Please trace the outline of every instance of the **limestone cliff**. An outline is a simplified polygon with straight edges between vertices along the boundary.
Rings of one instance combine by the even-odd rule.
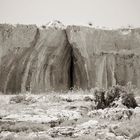
[[[129,82],[131,82],[139,88],[140,88],[140,33],[140,29],[127,29],[109,30],[97,29],[85,27],[75,26],[68,26],[66,30],[69,42],[71,44],[74,54],[73,54],[75,58],[74,65],[74,73],[75,77],[74,84],[77,87],[81,87],[85,89],[87,88],[91,88],[97,86],[103,87],[106,88],[111,86],[115,84],[125,85]]]
[[[44,29],[40,29],[35,26],[28,26],[20,25],[16,27],[11,26],[7,25],[0,25],[0,34],[1,38],[0,43],[1,58],[0,75],[0,91],[6,93],[15,93],[28,91],[37,92],[44,92],[48,90],[67,90],[69,87],[69,74],[68,74],[71,58],[69,53],[71,49],[68,43],[66,36],[65,30],[61,29],[50,28]]]
[[[17,93],[21,92],[30,91],[34,93],[44,92],[50,90],[57,90],[55,91],[67,90],[73,87],[78,87],[84,89],[89,89],[98,86],[106,88],[115,84],[119,84],[124,85],[130,81],[140,89],[140,29],[129,29],[107,30],[78,26],[69,26],[65,28],[58,28],[54,26],[39,28],[34,25],[20,25],[14,26],[5,24],[1,24],[0,27],[0,92],[7,93]]]

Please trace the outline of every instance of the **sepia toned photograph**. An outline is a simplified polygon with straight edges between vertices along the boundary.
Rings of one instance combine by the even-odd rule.
[[[140,0],[0,0],[0,140],[140,140]]]

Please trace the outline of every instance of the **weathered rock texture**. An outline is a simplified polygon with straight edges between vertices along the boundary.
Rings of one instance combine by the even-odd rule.
[[[26,26],[20,25],[16,27],[11,26],[7,25],[0,25],[0,47],[1,55],[0,78],[0,91],[7,93],[12,93],[29,91],[36,92],[44,92],[47,90],[65,90],[69,88],[69,76],[68,71],[69,73],[70,59],[71,61],[70,52],[71,48],[70,47],[67,40],[65,30],[52,28],[44,29],[40,29],[35,26]]]
[[[140,88],[140,29],[127,29],[109,30],[97,29],[85,27],[75,26],[68,26],[66,30],[69,42],[71,44],[73,52],[74,60],[74,84],[76,87],[89,88],[97,86],[106,88],[111,86],[115,84],[125,85],[126,83],[130,81],[139,88]]]
[[[84,89],[88,89],[97,86],[106,88],[111,86],[115,84],[125,85],[130,81],[140,89],[140,29],[126,29],[110,30],[96,29],[87,27],[73,26],[69,26],[65,28],[67,29],[61,28],[52,27],[46,28],[39,28],[34,25],[20,25],[14,26],[5,24],[1,24],[0,27],[0,92],[7,93],[16,93],[28,91],[35,92],[44,92],[48,90],[54,90],[58,91],[63,90],[67,90],[73,87],[78,87]]]

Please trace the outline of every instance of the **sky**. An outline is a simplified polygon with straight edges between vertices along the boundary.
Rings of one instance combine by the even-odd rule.
[[[21,24],[34,24],[41,25],[45,24],[50,21],[54,20],[58,20],[62,22],[64,24],[74,24],[85,25],[89,23],[87,22],[92,22],[94,27],[98,25],[101,26],[114,28],[117,27],[121,27],[130,25],[136,27],[140,27],[140,0],[0,0],[0,23]]]

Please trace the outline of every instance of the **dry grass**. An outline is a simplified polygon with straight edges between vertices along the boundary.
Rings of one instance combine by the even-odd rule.
[[[119,123],[121,124],[117,126],[112,129],[111,127],[110,130],[112,132],[117,136],[123,136],[131,140],[134,139],[139,138],[140,140],[140,122],[139,118],[140,120],[140,115],[139,115],[135,117],[134,116],[131,120],[127,120],[121,123]]]
[[[135,109],[129,109],[133,112],[131,117],[127,118],[125,113],[120,114],[124,110],[129,111],[128,107],[132,107],[135,102],[134,97],[135,91],[133,87],[129,85],[130,86],[124,87],[113,87],[107,90],[103,90],[99,89],[99,93],[96,95],[95,93],[96,89],[87,90],[75,89],[67,93],[63,92],[57,93],[53,91],[50,93],[44,93],[36,95],[30,94],[8,95],[0,95],[0,109],[1,107],[0,114],[1,118],[0,119],[0,139],[3,140],[39,140],[37,139],[44,140],[55,140],[47,132],[51,129],[58,127],[76,127],[81,124],[82,124],[91,120],[95,120],[99,122],[99,127],[96,129],[86,134],[73,138],[70,136],[61,136],[57,138],[63,140],[65,139],[70,140],[74,139],[77,140],[82,140],[86,139],[91,140],[95,140],[99,139],[99,140],[107,138],[107,131],[115,136],[109,140],[117,140],[117,136],[122,136],[124,140],[125,138],[138,139],[140,135],[140,129],[139,120],[140,116],[138,112],[135,116],[135,110],[139,111],[139,108]],[[119,114],[124,115],[124,119],[109,120],[109,117],[103,119],[100,114],[97,113],[96,117],[89,117],[88,113],[96,111],[102,112],[106,116],[108,112],[110,117],[117,117],[117,109],[120,109]],[[120,103],[126,105],[121,107],[113,106],[116,100],[120,99],[120,96],[122,99]],[[119,127],[114,128],[109,130],[111,124],[119,124]],[[98,105],[104,109],[96,110]],[[50,120],[50,124],[45,120]],[[58,122],[61,120],[61,123]],[[126,101],[124,103],[122,101]],[[129,104],[125,104],[126,102]]]
[[[112,87],[107,90],[101,89],[96,89],[94,92],[95,100],[96,104],[96,108],[99,109],[103,109],[109,107],[117,106],[116,101],[120,101],[121,104],[129,108],[136,108],[138,106],[135,99],[134,95],[134,91],[132,86],[129,86],[131,85],[125,87],[123,86],[122,86],[117,85]]]
[[[8,122],[0,122],[0,132],[6,131],[18,133],[21,132],[37,132],[44,131],[48,128],[45,124],[41,124],[28,122],[10,122],[6,121]]]

